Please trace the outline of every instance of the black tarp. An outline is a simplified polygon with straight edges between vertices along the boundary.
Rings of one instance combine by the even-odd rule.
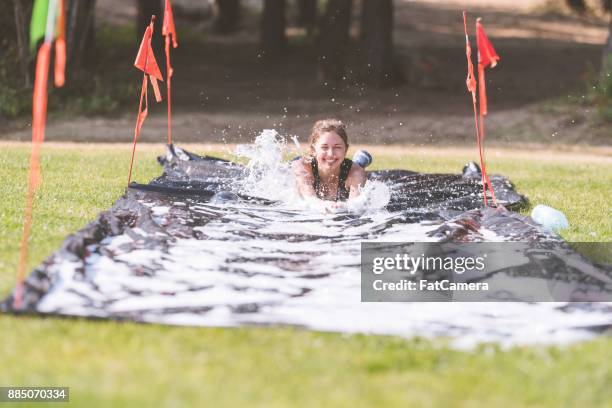
[[[12,294],[1,305],[1,311],[83,316],[194,325],[292,324],[315,328],[345,331],[368,331],[397,334],[419,334],[418,329],[382,324],[378,327],[364,321],[347,323],[356,307],[354,295],[358,294],[359,242],[366,240],[394,240],[477,241],[499,240],[529,242],[563,242],[557,235],[543,229],[529,218],[512,211],[526,204],[526,199],[515,191],[508,179],[502,176],[491,176],[498,201],[504,205],[496,209],[482,207],[480,177],[474,165],[467,166],[461,174],[424,174],[403,170],[372,171],[368,173],[369,180],[385,183],[390,188],[391,197],[385,209],[373,213],[320,215],[285,207],[280,202],[243,193],[237,180],[243,179],[249,170],[244,166],[217,158],[197,155],[170,145],[166,154],[158,159],[164,168],[163,174],[147,184],[131,183],[123,197],[83,229],[67,237],[60,249],[34,270],[25,282],[24,307],[19,312],[13,309]],[[554,265],[557,278],[589,282],[604,291],[611,291],[612,274],[602,268],[599,281],[576,267],[576,260],[592,269],[597,267],[576,254],[572,263],[551,259],[548,265]],[[531,259],[512,273],[544,277],[547,262],[535,264]],[[592,327],[610,324],[610,311],[603,305],[586,325]],[[453,334],[457,326],[451,325],[446,329],[429,330],[429,334]],[[555,312],[562,313],[568,306],[560,305]],[[335,293],[333,298],[325,298],[326,291]],[[372,308],[372,319],[381,319]]]

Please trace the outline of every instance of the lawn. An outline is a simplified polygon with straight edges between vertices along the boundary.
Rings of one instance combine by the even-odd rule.
[[[157,406],[161,405],[220,406],[483,406],[612,406],[612,369],[607,360],[612,353],[612,339],[606,337],[565,347],[534,347],[503,350],[489,345],[470,352],[449,349],[444,340],[400,339],[391,337],[318,333],[288,328],[187,328],[69,319],[0,316],[0,385],[70,386],[72,406]],[[38,193],[30,248],[29,271],[59,246],[65,236],[93,220],[98,212],[111,206],[125,188],[129,158],[129,145],[55,145],[44,145],[43,162],[44,181]],[[509,175],[518,191],[528,196],[532,206],[542,202],[564,211],[572,227],[561,235],[569,241],[611,241],[612,233],[611,207],[612,159],[601,154],[494,149],[489,152],[489,172]],[[2,173],[0,213],[0,297],[6,296],[14,284],[18,256],[28,159],[28,144],[5,144],[0,151]],[[403,168],[431,172],[458,172],[466,161],[475,157],[472,150],[445,148],[371,148],[375,156],[374,168]],[[135,179],[144,182],[161,172],[154,157],[162,152],[161,146],[143,145],[137,156]]]

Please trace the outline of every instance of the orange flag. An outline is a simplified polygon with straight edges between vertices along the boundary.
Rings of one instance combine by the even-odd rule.
[[[479,17],[476,22],[477,45],[478,51],[479,101],[480,125],[480,134],[482,154],[482,165],[483,177],[491,194],[494,204],[497,205],[495,194],[486,171],[484,153],[484,145],[485,133],[484,117],[488,112],[486,86],[485,70],[487,66],[495,67],[500,59],[485,33]]]
[[[33,104],[32,138],[34,142],[43,142],[45,137],[45,128],[47,105],[47,90],[48,74],[50,62],[51,46],[50,42],[44,42],[38,50],[33,95]]]
[[[150,24],[147,28],[144,34],[134,65],[137,68],[143,71],[145,75],[148,75],[154,91],[157,102],[161,102],[161,94],[156,80],[163,81],[163,78],[153,52],[151,44],[153,31],[154,15]]]
[[[173,15],[172,8],[170,0],[165,0],[164,14],[164,18],[162,28],[162,35],[167,37],[168,35],[172,35],[173,48],[177,48],[178,45],[174,20]]]
[[[59,5],[59,12],[57,22],[57,34],[55,42],[55,59],[54,82],[56,87],[62,87],[65,82],[66,49],[65,32],[65,0],[60,0]]]
[[[477,144],[479,151],[481,166],[481,174],[483,193],[483,200],[486,207],[487,204],[486,187],[484,175],[483,160],[483,153],[481,145],[481,140],[478,122],[477,103],[476,95],[477,87],[477,83],[474,74],[472,59],[472,51],[467,30],[467,14],[464,10],[463,15],[464,27],[466,46],[467,70],[468,70],[466,81],[467,89],[471,93],[472,97],[476,138]]]
[[[41,182],[40,154],[41,146],[45,138],[45,133],[48,95],[47,91],[53,34],[57,34],[55,46],[56,51],[55,68],[55,85],[59,87],[63,86],[65,81],[64,73],[66,60],[65,45],[65,25],[64,12],[65,0],[59,0],[59,15],[56,24],[55,13],[56,1],[48,2],[47,9],[45,40],[38,50],[36,62],[35,79],[32,103],[32,144],[24,218],[16,287],[13,300],[14,309],[21,309],[23,301],[24,283],[28,251],[28,243],[32,222],[34,195]]]
[[[151,82],[157,102],[161,102],[161,94],[156,80],[164,81],[156,61],[151,44],[154,27],[155,16],[152,16],[150,24],[145,31],[134,65],[137,68],[143,71],[143,76],[139,106],[137,118],[134,133],[134,139],[128,178],[128,185],[131,181],[132,172],[134,161],[136,145],[140,131],[148,113],[147,75]]]
[[[50,62],[51,46],[51,42],[44,42],[38,50],[36,66],[32,113],[32,149],[30,158],[30,162],[23,227],[22,237],[20,245],[20,254],[17,277],[17,282],[14,296],[13,305],[15,309],[21,309],[24,287],[25,272],[28,253],[28,241],[31,229],[33,208],[34,195],[41,182],[40,157],[40,149],[45,137],[45,128],[47,104],[47,90],[48,74]]]
[[[487,101],[486,90],[485,69],[488,65],[492,68],[496,66],[500,58],[497,54],[486,34],[481,23],[481,18],[478,18],[476,24],[478,55],[479,88],[480,112],[481,115],[487,115]]]
[[[171,78],[173,75],[173,69],[170,62],[170,42],[171,40],[174,48],[178,46],[172,9],[170,0],[165,0],[164,15],[162,30],[162,35],[165,36],[165,51],[166,57],[167,79],[167,98],[168,120],[168,145],[172,144],[172,122],[171,93]]]

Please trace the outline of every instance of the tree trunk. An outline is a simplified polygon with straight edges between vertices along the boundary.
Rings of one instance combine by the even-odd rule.
[[[316,0],[298,0],[298,26],[306,28],[309,35],[312,34],[316,21],[317,9],[317,4]]]
[[[67,69],[71,71],[80,67],[92,63],[95,58],[95,12],[94,14],[96,0],[68,0],[66,3],[66,36],[67,58]]]
[[[276,55],[280,54],[286,49],[287,41],[285,33],[286,23],[285,16],[286,0],[264,0],[264,6],[262,18],[261,37],[261,46],[263,51],[269,55]]]
[[[346,61],[348,50],[350,43],[350,29],[352,5],[352,0],[329,0],[324,17],[322,21],[318,43],[320,71],[320,79],[326,81],[336,81],[341,80],[346,73]]]
[[[28,16],[31,12],[28,13],[22,2],[24,0],[13,0],[15,25],[16,32],[18,64],[21,72],[23,73],[24,87],[30,87],[31,85],[30,66],[31,58],[28,46],[28,26],[26,22],[29,20]]]
[[[362,57],[362,71],[365,81],[379,86],[384,86],[394,80],[393,49],[392,35],[393,27],[393,4],[392,0],[385,0],[369,1],[367,0],[363,2],[361,25],[361,34],[360,49]]]
[[[604,83],[612,83],[612,15],[610,21],[609,33],[607,42],[604,48],[602,58],[602,64],[600,74],[600,81],[604,86]]]
[[[240,3],[239,0],[216,0],[217,12],[217,16],[214,23],[214,30],[219,33],[230,33],[236,31],[238,27],[240,7]]]

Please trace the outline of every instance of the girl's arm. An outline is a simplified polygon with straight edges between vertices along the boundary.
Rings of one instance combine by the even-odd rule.
[[[314,178],[312,174],[312,170],[310,164],[306,162],[303,158],[292,162],[291,167],[295,177],[298,191],[302,197],[307,198],[309,197],[318,198],[316,192],[314,188]]]
[[[365,185],[366,179],[366,172],[361,166],[357,165],[353,165],[350,170],[345,184],[349,190],[349,199],[356,197],[360,194],[360,189]]]

